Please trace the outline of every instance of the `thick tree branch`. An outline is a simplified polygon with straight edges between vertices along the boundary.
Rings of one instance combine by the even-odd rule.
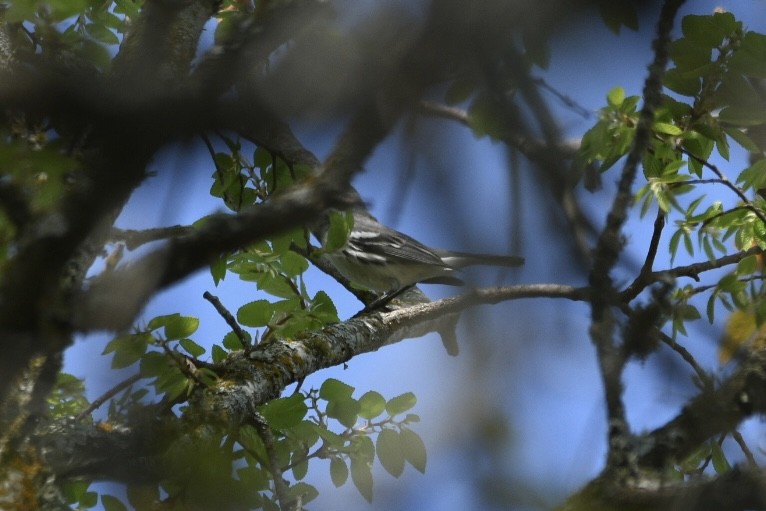
[[[703,443],[715,435],[732,431],[744,419],[753,415],[766,413],[766,350],[752,351],[743,362],[738,370],[717,389],[702,393],[686,405],[680,414],[663,426],[648,434],[640,443],[646,447],[639,458],[640,465],[656,468],[666,467],[669,463],[682,460],[689,455]]]

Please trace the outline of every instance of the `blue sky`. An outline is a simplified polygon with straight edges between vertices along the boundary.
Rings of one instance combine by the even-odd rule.
[[[459,332],[462,354],[449,358],[435,335],[408,341],[351,360],[347,369],[332,368],[311,376],[304,385],[317,387],[329,376],[357,386],[357,396],[373,388],[388,397],[411,391],[419,397],[416,411],[423,419],[414,429],[425,438],[430,461],[425,476],[409,468],[398,481],[376,466],[376,500],[369,507],[350,484],[335,490],[329,481],[327,463],[312,465],[314,482],[320,486],[321,498],[309,507],[314,510],[333,509],[342,500],[345,509],[430,510],[460,510],[472,508],[476,480],[502,468],[522,502],[539,500],[552,505],[598,473],[603,463],[605,431],[600,381],[587,331],[589,310],[585,305],[543,300],[528,300],[483,307],[464,315]],[[509,204],[509,183],[504,147],[476,138],[465,128],[445,121],[425,120],[418,124],[416,139],[422,148],[412,159],[405,141],[413,136],[398,129],[376,151],[355,183],[380,219],[430,245],[463,250],[504,253],[512,248],[528,258],[525,268],[515,271],[480,270],[469,274],[478,283],[560,282],[579,285],[586,282],[545,211],[547,198],[532,185],[531,168],[521,160],[521,204]],[[629,94],[640,94],[650,56],[655,21],[645,19],[638,33],[623,30],[619,38],[595,21],[586,35],[573,30],[555,38],[549,71],[539,73],[552,85],[594,113],[590,120],[577,116],[550,98],[561,118],[566,136],[578,137],[595,121],[595,111],[604,104],[608,89],[622,85]],[[190,223],[203,215],[221,209],[208,195],[212,167],[204,147],[187,145],[167,149],[153,164],[163,174],[138,191],[118,221],[119,227],[132,228]],[[144,321],[160,314],[178,312],[203,318],[195,340],[204,346],[219,341],[228,328],[201,296],[204,289],[215,293],[231,309],[261,297],[253,287],[236,282],[232,274],[216,289],[206,271],[154,298],[141,316]],[[681,403],[693,393],[686,374],[679,374],[680,383],[667,393],[666,380],[657,374],[667,366],[632,364],[626,373],[628,415],[637,430],[654,427],[676,414]],[[99,335],[80,340],[66,355],[66,371],[88,378],[90,397],[96,397],[115,382],[108,359],[99,355],[109,336]],[[709,13],[717,6],[728,6],[748,27],[763,31],[766,21],[765,2],[688,2],[682,12]],[[498,417],[508,421],[508,441],[494,459],[477,459],[475,425]],[[311,292],[327,289],[344,318],[354,314],[361,306],[350,294],[313,269],[305,279]],[[320,157],[329,150],[335,138],[322,127],[304,126],[297,134]],[[598,223],[609,199],[616,173],[605,175],[603,192],[583,196],[586,208]],[[637,260],[651,230],[651,220],[645,225],[632,221],[626,229]],[[399,172],[412,160],[415,169],[405,201],[394,187]],[[709,365],[714,361],[716,347],[709,339],[696,340],[694,348]],[[425,291],[432,299],[457,293],[460,289],[426,285]],[[513,223],[523,222],[523,238],[512,239]],[[670,261],[659,260],[658,267],[666,267]],[[758,422],[749,427],[758,435]]]

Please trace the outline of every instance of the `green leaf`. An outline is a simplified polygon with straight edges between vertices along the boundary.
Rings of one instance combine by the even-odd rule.
[[[294,427],[302,421],[308,411],[303,395],[299,393],[285,398],[279,398],[271,401],[262,406],[260,411],[272,428],[277,429],[288,429]]]
[[[213,363],[221,363],[226,359],[228,355],[226,351],[215,343],[212,347],[212,350],[211,354]]]
[[[188,339],[182,339],[178,342],[182,348],[194,358],[198,358],[205,353],[206,349],[201,346],[192,340],[187,338]]]
[[[412,465],[416,469],[422,473],[425,472],[427,460],[427,454],[425,445],[419,435],[410,429],[402,429],[400,434],[402,449],[404,453],[406,461]]]
[[[383,396],[377,392],[373,391],[369,391],[359,398],[360,410],[359,417],[369,420],[373,419],[381,414],[385,410],[386,402]]]
[[[192,317],[182,316],[176,312],[175,314],[165,315],[155,317],[148,323],[148,329],[152,331],[165,327],[165,335],[168,340],[178,339],[188,337],[195,332],[199,324],[199,319]]]
[[[655,122],[653,127],[656,132],[670,135],[674,136],[681,135],[684,131],[675,125],[662,122]]]
[[[740,276],[745,275],[750,275],[754,273],[757,269],[758,263],[758,259],[756,255],[750,255],[740,260],[737,265],[735,273]]]
[[[622,104],[625,99],[625,90],[621,87],[614,87],[608,92],[607,97],[607,101],[611,106],[618,107]]]
[[[89,481],[79,480],[66,480],[62,482],[62,491],[68,503],[75,503],[80,501],[87,491],[91,483]]]
[[[712,463],[716,473],[721,474],[731,471],[731,466],[726,458],[725,454],[722,449],[720,445],[715,441],[711,441],[711,457]]]
[[[388,401],[385,408],[388,414],[392,416],[405,412],[415,406],[417,399],[415,395],[411,392],[407,392]]]
[[[766,35],[760,34],[749,30],[741,41],[739,48],[729,60],[729,65],[731,70],[742,75],[762,78],[766,78]]]
[[[315,487],[304,482],[299,482],[289,487],[288,492],[288,499],[292,501],[296,500],[300,498],[302,503],[308,503],[315,499],[319,494]]]
[[[103,352],[104,355],[114,351],[114,355],[111,365],[112,369],[118,369],[127,367],[138,361],[146,351],[149,344],[153,342],[154,338],[148,333],[141,333],[137,334],[130,334],[119,336],[108,343]]]
[[[141,358],[140,367],[140,375],[145,378],[156,377],[167,371],[170,366],[170,361],[165,354],[155,351],[146,352]]]
[[[305,272],[309,266],[309,262],[301,255],[291,251],[288,251],[283,253],[279,260],[281,269],[286,276],[291,277],[295,277]]]
[[[717,20],[715,15],[688,15],[683,18],[681,24],[682,32],[686,38],[700,46],[708,48],[715,48],[721,45],[724,38],[730,35],[736,25],[728,22],[729,20],[733,21],[733,16],[727,12],[728,17],[722,16]]]
[[[729,127],[724,129],[725,133],[731,137],[738,144],[749,152],[754,153],[760,153],[760,148],[747,136],[748,135],[741,130]]]
[[[292,461],[292,470],[293,476],[297,481],[304,479],[308,471],[309,459],[303,459],[299,460]],[[294,455],[301,457],[305,457],[305,454],[301,452],[295,452]]]
[[[109,495],[101,494],[101,502],[105,511],[127,511],[127,507],[117,498],[113,496]]]
[[[256,280],[259,289],[274,296],[287,299],[296,298],[297,295],[294,287],[288,277],[281,275],[272,276],[272,275],[264,273],[257,276]]]
[[[683,96],[696,96],[700,90],[702,82],[701,78],[698,76],[692,76],[679,70],[678,68],[673,68],[666,71],[663,81],[664,85],[671,90]]]
[[[168,369],[159,375],[154,383],[155,388],[159,394],[166,394],[167,400],[172,400],[176,398],[186,391],[189,387],[189,383],[187,377],[176,367],[169,367]]]
[[[340,400],[345,400],[350,398],[355,389],[351,386],[344,383],[336,379],[330,378],[321,385],[319,394],[321,398],[329,402]]]
[[[79,503],[80,507],[85,508],[91,508],[96,506],[98,502],[98,494],[95,492],[87,492],[80,498]]]
[[[477,139],[487,135],[496,140],[502,139],[507,131],[502,116],[499,115],[494,101],[485,94],[480,94],[472,102],[468,110],[469,114],[468,123]]]
[[[227,258],[222,256],[217,258],[210,263],[210,269],[211,275],[216,286],[218,285],[220,281],[224,280],[226,274],[228,261],[227,262]]]
[[[85,25],[85,29],[91,37],[100,42],[109,45],[116,45],[120,43],[120,41],[116,34],[103,25],[95,23],[89,23]]]
[[[354,223],[352,211],[345,212],[331,211],[328,217],[329,225],[325,240],[323,240],[325,250],[331,253],[341,249],[345,246]]]
[[[752,126],[766,123],[766,113],[763,109],[734,105],[723,108],[719,114],[719,121],[737,126]]]
[[[752,189],[757,190],[766,187],[766,159],[760,159],[752,165],[744,170],[737,178],[736,182],[742,184],[745,189]]]
[[[350,470],[352,481],[360,493],[368,502],[372,503],[373,493],[373,480],[371,470],[371,466],[368,462],[352,457],[351,460],[351,470]]]
[[[350,398],[340,399],[328,402],[326,412],[328,416],[334,418],[347,428],[353,428],[356,424],[358,415],[359,415],[360,406],[357,400]]]
[[[225,335],[222,342],[223,347],[231,351],[235,351],[243,349],[244,347],[238,335],[235,332],[231,331]],[[250,336],[247,332],[243,332],[248,342],[251,340]]]
[[[199,325],[199,319],[194,317],[182,316],[178,314],[170,316],[165,324],[165,335],[168,340],[187,338],[195,332]]]
[[[291,430],[285,432],[288,436],[307,449],[313,446],[319,439],[318,429],[321,427],[309,420],[303,420],[298,424],[290,429]]]
[[[330,471],[331,479],[333,483],[336,487],[340,487],[348,480],[349,470],[344,460],[341,457],[337,456],[331,459],[330,466]]]
[[[323,291],[318,291],[311,301],[310,308],[311,314],[325,324],[337,323],[339,320],[338,314],[334,304],[328,294]]]
[[[259,327],[268,325],[274,311],[272,303],[266,300],[257,300],[246,304],[239,308],[237,312],[237,321],[242,325],[250,327]]]
[[[393,476],[397,478],[403,473],[405,462],[405,458],[399,433],[392,429],[386,428],[381,431],[378,435],[376,445],[376,451],[379,459],[385,470]]]

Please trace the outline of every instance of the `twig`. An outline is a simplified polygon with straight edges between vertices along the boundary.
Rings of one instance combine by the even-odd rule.
[[[222,304],[217,296],[213,295],[206,290],[203,294],[203,298],[210,302],[219,314],[225,321],[235,334],[244,347],[250,347],[251,345],[247,332],[244,332],[234,317],[226,307]]]
[[[665,225],[665,213],[660,209],[658,209],[656,218],[654,224],[654,228],[647,255],[637,278],[621,293],[621,297],[624,301],[629,302],[634,298],[651,282],[652,269],[656,256],[662,231]]]
[[[289,490],[286,482],[283,476],[283,472],[278,462],[278,457],[275,446],[276,442],[273,434],[268,424],[263,416],[257,412],[253,412],[252,422],[264,444],[267,455],[267,468],[271,472],[275,486],[275,490],[281,511],[287,511],[295,509],[289,498]]]
[[[713,380],[708,374],[697,362],[693,355],[683,346],[671,337],[658,329],[660,340],[671,349],[680,355],[683,360],[694,370],[703,386],[707,390],[712,390]]]
[[[753,454],[749,447],[748,447],[741,434],[738,430],[733,430],[731,433],[732,437],[739,446],[743,452],[747,460],[750,467],[757,468],[758,466]]]
[[[697,156],[682,147],[679,147],[679,151],[698,162],[712,171],[718,177],[719,183],[724,185],[730,189],[745,203],[746,207],[755,213],[760,220],[766,224],[766,215],[753,205],[751,200],[745,195],[743,191],[729,180],[718,167],[704,159]]]
[[[141,377],[141,373],[137,373],[124,380],[113,387],[93,401],[90,405],[76,416],[75,420],[79,421],[89,416],[97,409],[107,401],[123,390],[129,387],[138,381]]]
[[[593,112],[587,109],[568,96],[562,93],[548,83],[541,77],[532,77],[531,79],[533,83],[546,90],[557,98],[566,106],[585,119],[589,119],[593,116]]]

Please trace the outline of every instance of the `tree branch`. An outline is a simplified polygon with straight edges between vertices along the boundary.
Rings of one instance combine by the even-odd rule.
[[[670,35],[676,14],[683,0],[666,0],[661,11],[654,47],[655,54],[643,90],[644,104],[640,114],[634,140],[621,174],[616,194],[595,248],[589,282],[593,289],[591,337],[596,347],[601,375],[603,380],[609,427],[609,452],[607,467],[623,464],[622,440],[629,430],[622,400],[623,385],[621,379],[625,358],[623,351],[615,344],[613,320],[609,308],[618,301],[610,274],[622,249],[623,244],[621,231],[627,218],[627,211],[633,200],[632,186],[643,155],[649,145],[655,110],[661,103],[662,80],[668,60],[668,46],[670,42]]]

